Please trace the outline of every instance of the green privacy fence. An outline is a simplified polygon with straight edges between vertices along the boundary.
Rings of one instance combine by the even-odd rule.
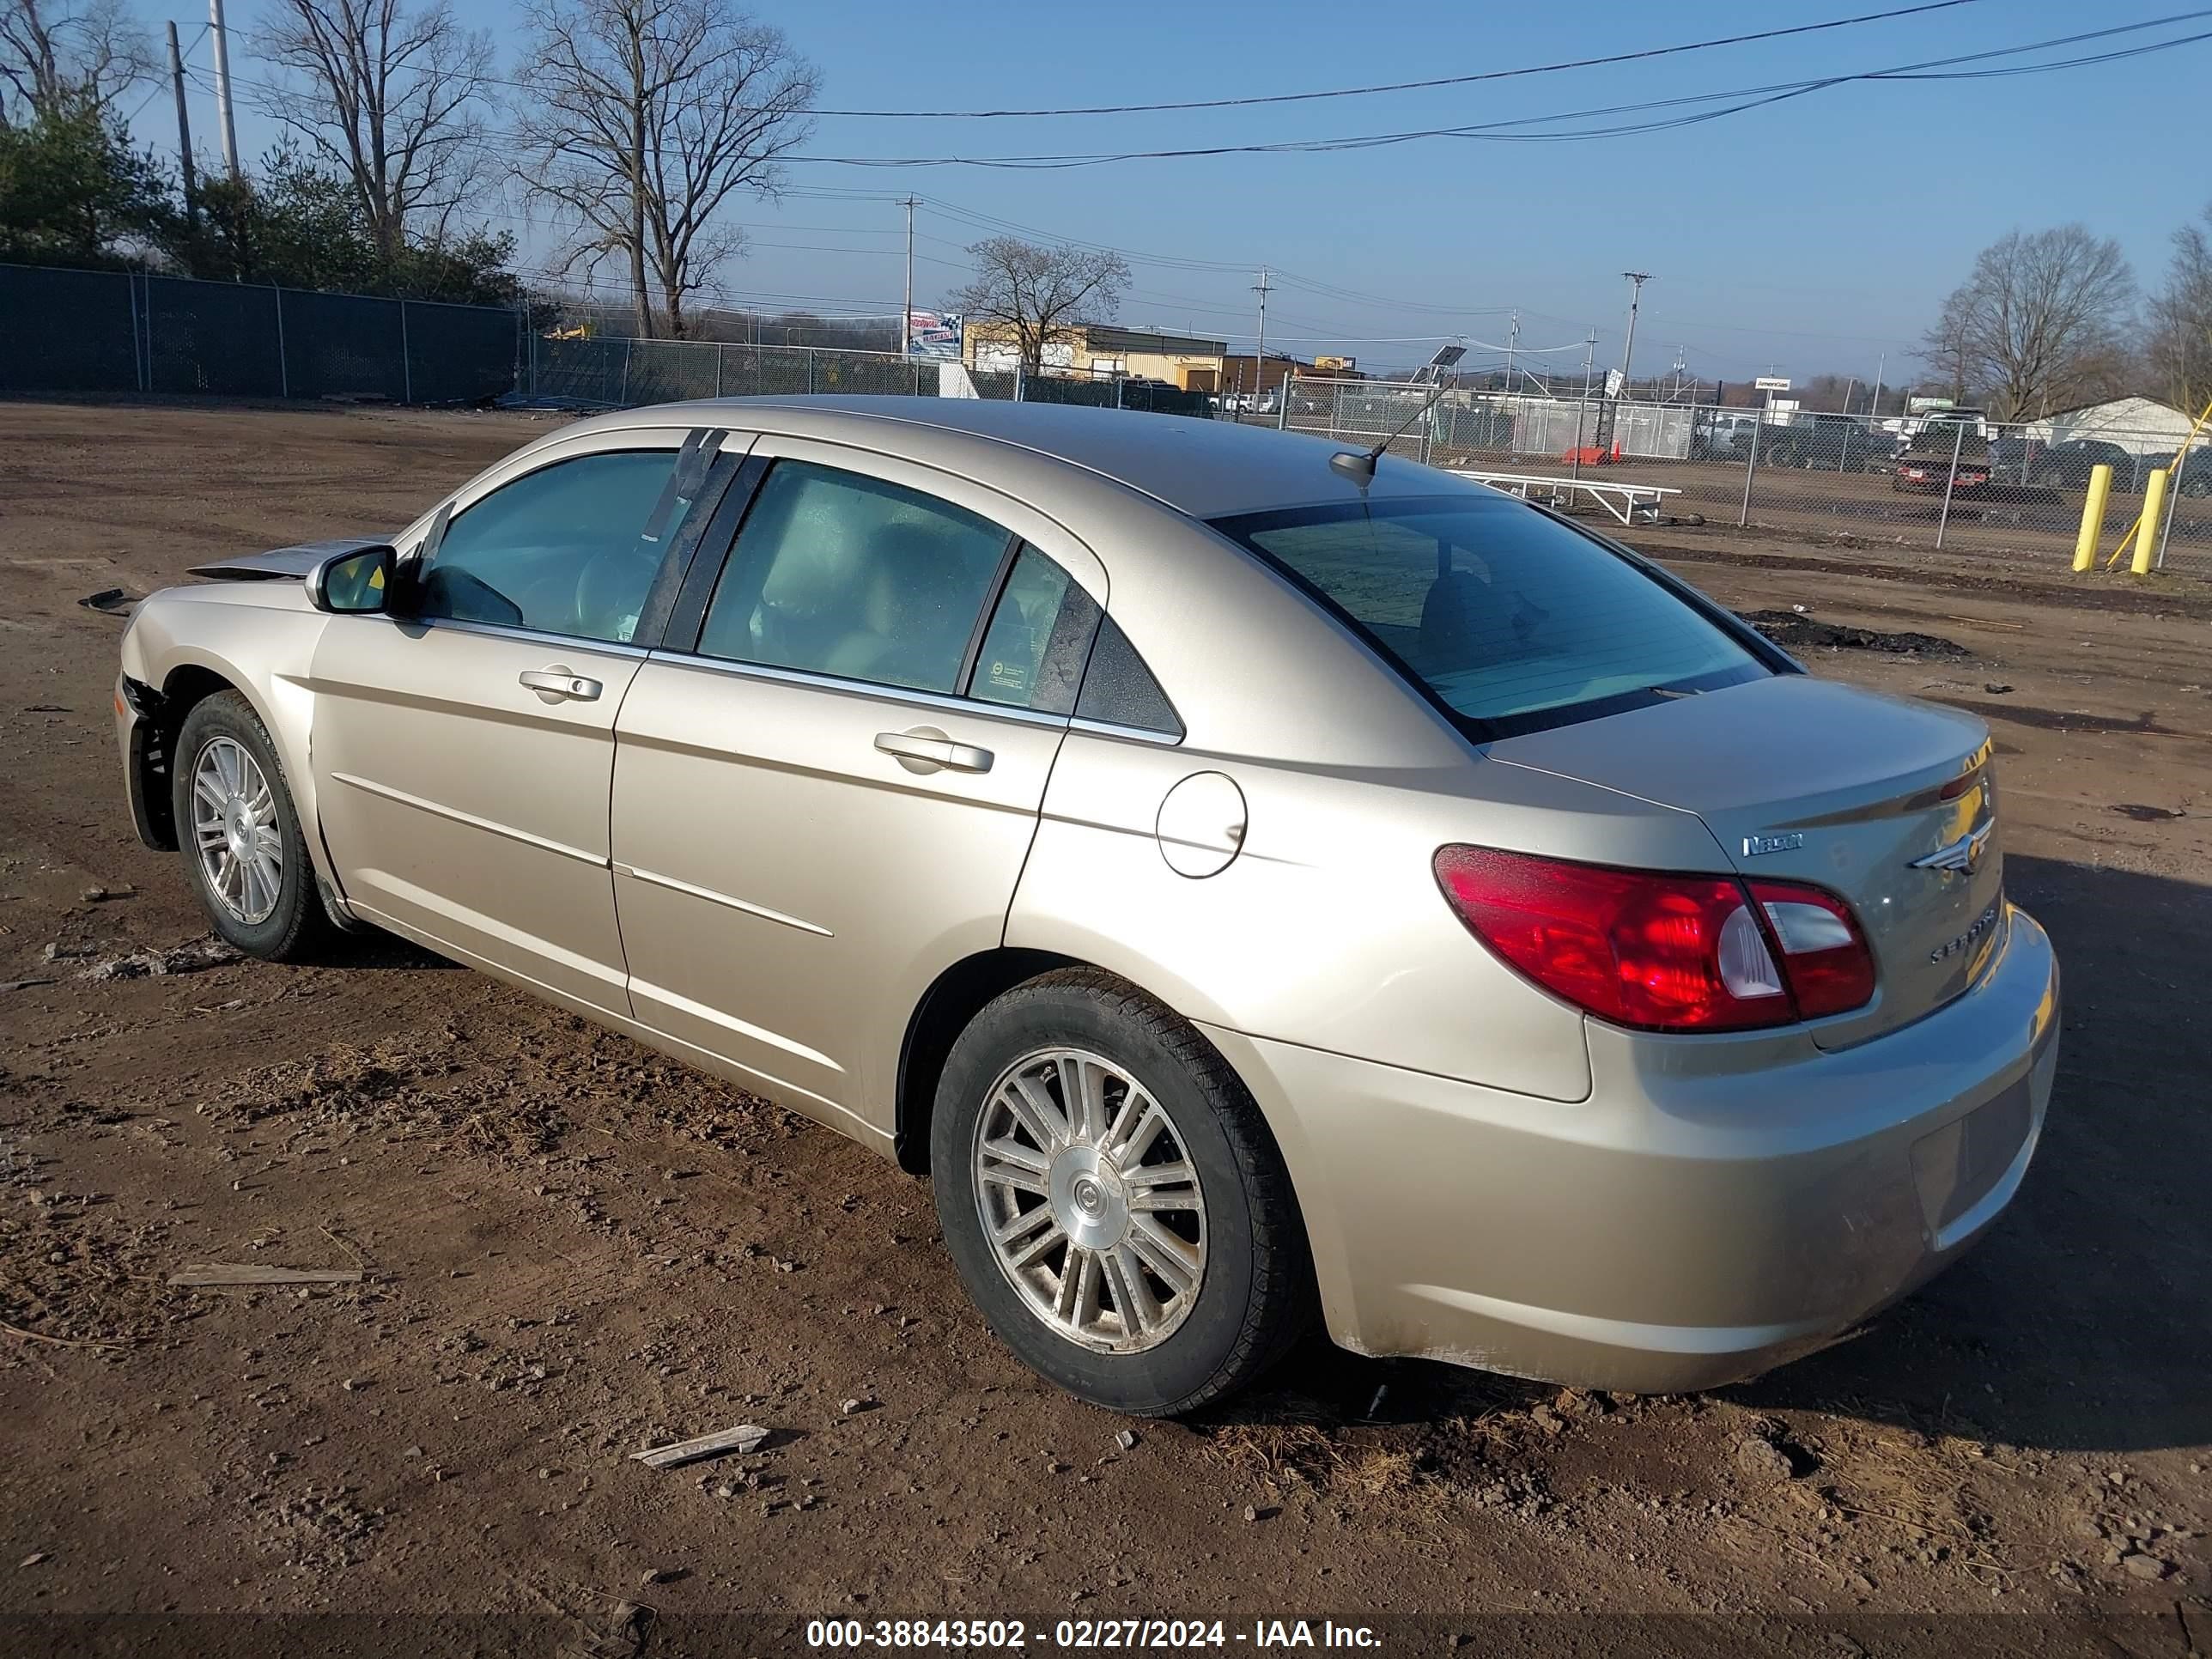
[[[424,404],[479,401],[513,391],[524,337],[518,310],[306,291],[128,272],[79,270],[0,264],[0,392],[189,394],[275,398],[374,398]]]

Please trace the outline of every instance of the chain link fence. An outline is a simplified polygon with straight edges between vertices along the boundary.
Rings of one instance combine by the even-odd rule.
[[[2112,466],[2111,489],[2098,540],[2098,562],[2125,565],[2153,474],[2174,462],[2188,422],[2160,430],[2104,426],[2092,412],[2003,425],[1974,415],[1876,417],[1703,406],[1449,392],[1430,409],[1425,385],[1291,380],[1274,412],[1237,418],[1370,447],[1389,437],[1390,453],[1443,467],[1490,474],[1570,511],[1626,510],[1633,487],[1669,492],[1632,509],[1638,520],[1720,523],[1796,535],[1974,551],[2071,565],[2094,466]],[[2169,475],[2156,565],[2212,576],[2212,448],[2202,437]]]
[[[0,265],[0,392],[194,394],[283,398],[368,398],[419,404],[477,402],[512,390],[523,333],[514,309],[302,291],[152,275]]]
[[[714,397],[854,394],[963,397],[1095,405],[1208,417],[1213,413],[1211,397],[1147,381],[1056,373],[1030,377],[884,353],[823,347],[607,337],[563,337],[556,331],[531,336],[520,380],[526,398],[608,408]]]
[[[538,300],[524,307],[477,307],[210,282],[138,273],[0,265],[0,392],[160,393],[288,398],[362,398],[417,404],[478,403],[508,396],[565,406],[614,408],[720,396],[832,394],[945,395],[1098,405],[1206,417],[1212,399],[1152,381],[1059,374],[1027,377],[835,346],[628,338],[603,333],[609,320]]]

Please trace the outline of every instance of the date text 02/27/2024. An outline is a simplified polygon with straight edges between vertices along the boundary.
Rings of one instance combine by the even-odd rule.
[[[805,1632],[808,1646],[817,1649],[882,1650],[915,1649],[1013,1650],[1032,1646],[1077,1650],[1224,1649],[1234,1644],[1258,1652],[1308,1650],[1374,1650],[1382,1645],[1380,1634],[1370,1626],[1324,1620],[1267,1619],[1253,1620],[1249,1628],[1234,1628],[1222,1620],[1112,1619],[1060,1620],[1048,1629],[1016,1620],[810,1620]]]

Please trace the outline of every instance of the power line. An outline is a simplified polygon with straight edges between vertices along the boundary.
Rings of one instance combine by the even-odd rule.
[[[1618,65],[1892,21],[1979,3],[1981,0],[1923,0],[1923,3],[1845,17],[1589,58],[1419,80],[1298,92],[1135,104],[1054,107],[946,110],[816,107],[794,112],[830,118],[944,120],[1037,118],[1169,112],[1269,106],[1435,89]],[[485,84],[531,90],[525,82],[489,76],[477,77]],[[228,33],[249,39],[275,40],[268,32],[230,27]]]
[[[808,112],[817,115],[854,118],[964,119],[1034,118],[1167,112],[1267,106],[1433,89],[1620,64],[1888,21],[1976,3],[1978,0],[1931,0],[1926,3],[1875,13],[1581,59],[1406,82],[1285,94],[1105,106],[969,110],[905,110],[819,109]]]
[[[126,129],[158,98],[173,91],[167,75],[163,74],[155,77],[158,82],[155,88],[124,120],[123,125]],[[210,25],[204,22],[190,44],[183,47],[179,54],[180,61],[187,59],[210,30]]]
[[[1314,154],[1385,147],[1434,138],[1528,143],[1579,142],[1663,131],[1700,124],[1846,84],[1885,81],[1944,81],[2048,73],[2161,52],[2212,38],[2212,30],[2102,53],[1996,70],[1960,71],[1955,67],[2212,17],[2211,8],[2003,48],[1846,74],[1671,98],[1469,125],[1314,139],[1185,147],[1168,149],[980,156],[866,156],[793,155],[792,161],[863,167],[957,166],[1019,170],[1057,170],[1141,160],[1182,160],[1253,154]],[[1729,99],[1746,100],[1729,106],[1658,119],[1559,132],[1530,132],[1528,128],[1711,103]]]

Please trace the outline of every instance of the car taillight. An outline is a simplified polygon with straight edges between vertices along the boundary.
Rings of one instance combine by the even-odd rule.
[[[1871,953],[1853,917],[1841,901],[1818,889],[1790,884],[1753,880],[1748,885],[1782,951],[1784,976],[1801,1015],[1809,1019],[1863,1007],[1875,994],[1875,970]]]
[[[1628,871],[1467,846],[1447,846],[1434,857],[1434,872],[1446,897],[1468,929],[1515,969],[1543,988],[1602,1019],[1650,1030],[1722,1031],[1773,1026],[1862,1006],[1874,993],[1873,960],[1856,923],[1841,902],[1816,889],[1776,882],[1755,882],[1749,892],[1735,878]]]

